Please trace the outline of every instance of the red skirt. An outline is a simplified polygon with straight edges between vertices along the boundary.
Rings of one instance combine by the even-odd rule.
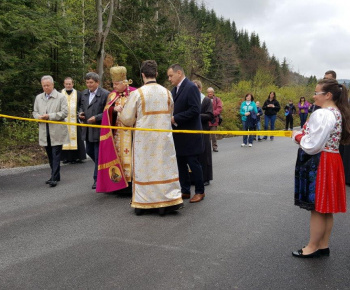
[[[319,165],[317,171],[317,175],[315,193],[315,211],[322,213],[331,213],[346,212],[346,196],[345,181],[344,170],[342,161],[341,157],[339,153],[322,152],[320,158]]]

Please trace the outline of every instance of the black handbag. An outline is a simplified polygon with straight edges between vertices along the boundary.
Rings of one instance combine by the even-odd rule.
[[[221,117],[221,113],[218,117],[219,117],[219,121],[218,123],[220,126],[223,121],[223,118]]]

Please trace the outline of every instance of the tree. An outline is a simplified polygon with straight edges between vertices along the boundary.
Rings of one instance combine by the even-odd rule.
[[[76,72],[76,68],[71,64],[78,50],[76,50],[77,39],[71,36],[76,34],[75,26],[71,25],[64,12],[61,1],[27,0],[25,1],[15,0],[13,1],[4,1],[0,2],[0,36],[2,40],[0,43],[0,95],[5,106],[4,110],[8,112],[25,113],[32,107],[31,100],[41,90],[40,81],[41,76],[49,74],[53,76],[55,80],[60,83],[65,75]]]
[[[287,62],[286,58],[284,58],[282,63],[281,66],[281,71],[282,75],[281,82],[281,86],[287,85],[290,81],[290,75],[289,64]]]
[[[115,0],[110,0],[104,8],[102,4],[102,0],[96,0],[97,22],[97,39],[96,43],[97,49],[97,71],[99,75],[101,80],[103,79],[104,67],[103,65],[106,53],[105,50],[105,45],[110,29],[112,22],[113,15],[115,7]],[[108,16],[106,21],[104,21],[104,17],[105,11],[108,11]]]

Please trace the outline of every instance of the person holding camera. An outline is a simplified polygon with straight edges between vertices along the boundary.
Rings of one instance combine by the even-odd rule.
[[[211,131],[216,131],[218,126],[219,126],[219,117],[222,111],[223,104],[220,98],[215,96],[213,87],[209,87],[207,90],[208,97],[211,99],[213,105],[213,109],[214,117],[210,122],[209,120],[209,126]],[[218,150],[217,139],[216,134],[210,134],[211,138],[213,150],[214,152],[218,152]]]

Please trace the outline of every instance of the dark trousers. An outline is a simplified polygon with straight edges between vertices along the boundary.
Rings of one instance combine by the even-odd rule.
[[[97,181],[98,165],[99,146],[99,142],[92,142],[86,141],[86,152],[90,158],[94,161],[95,165],[93,179],[94,177],[94,181]]]
[[[293,127],[293,116],[291,115],[287,115],[286,117],[286,121],[285,130],[288,130],[288,126],[292,131]]]
[[[300,123],[302,129],[307,119],[308,113],[301,113],[299,114],[300,118]]]
[[[177,161],[179,173],[179,179],[181,187],[181,192],[185,194],[190,194],[191,181],[190,179],[189,170],[187,164],[188,164],[192,172],[195,183],[195,192],[200,194],[204,193],[204,187],[203,174],[201,165],[199,161],[199,155],[191,155],[189,156],[177,156]]]
[[[51,180],[54,181],[60,181],[60,162],[62,149],[62,145],[52,146],[51,145],[49,130],[47,128],[47,146],[45,146],[45,149],[48,157],[51,170]]]
[[[247,145],[247,139],[249,143],[249,144],[253,144],[254,135],[253,137],[253,135],[244,135],[243,138],[243,143]],[[243,130],[247,131],[250,130],[248,131],[253,131],[255,130],[249,129],[249,126],[248,121],[243,121],[242,119],[243,129]]]
[[[264,130],[268,130],[268,126],[270,122],[270,130],[273,131],[275,126],[276,116],[277,115],[265,115],[264,118]],[[270,136],[270,139],[273,140],[274,138],[274,136]],[[267,139],[267,136],[264,136],[263,139]]]

